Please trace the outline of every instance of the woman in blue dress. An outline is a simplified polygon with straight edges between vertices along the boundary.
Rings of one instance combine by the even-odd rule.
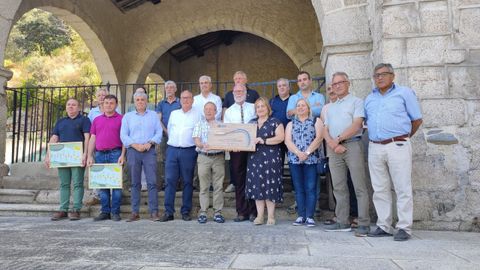
[[[261,96],[255,103],[255,109],[257,117],[250,122],[257,124],[256,151],[251,153],[248,158],[247,170],[246,193],[247,198],[255,200],[257,211],[257,217],[254,221],[254,225],[260,225],[264,223],[264,210],[266,205],[268,217],[266,225],[275,225],[275,219],[274,213],[275,209],[275,204],[283,201],[282,169],[283,165],[281,154],[281,144],[284,139],[284,128],[282,123],[275,118],[271,117],[272,110],[267,99]]]

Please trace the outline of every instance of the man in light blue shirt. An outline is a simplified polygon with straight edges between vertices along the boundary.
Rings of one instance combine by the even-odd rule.
[[[148,205],[152,221],[158,221],[160,218],[158,211],[158,200],[156,174],[157,169],[155,145],[160,143],[162,138],[162,128],[156,112],[147,109],[147,94],[138,92],[134,94],[134,99],[136,110],[128,113],[122,118],[121,134],[120,134],[122,142],[127,149],[127,163],[131,179],[131,195],[132,215],[127,221],[136,221],[140,219],[139,213],[140,203],[141,178],[142,166],[143,166],[146,177],[148,193]]]
[[[300,90],[295,94],[290,96],[287,107],[287,118],[292,119],[296,114],[296,104],[299,98],[300,99],[302,98],[307,99],[311,108],[313,118],[314,117],[319,117],[321,113],[322,108],[325,103],[325,99],[323,95],[312,90],[312,81],[309,73],[305,71],[301,71],[297,77],[297,84]]]
[[[378,228],[368,235],[374,237],[390,236],[394,233],[394,241],[405,241],[410,238],[413,221],[413,200],[411,179],[412,161],[412,151],[410,141],[410,137],[414,135],[422,123],[422,115],[418,101],[413,90],[409,88],[396,85],[393,81],[395,77],[393,67],[389,64],[382,63],[375,67],[373,76],[376,87],[367,97],[365,101],[365,114],[370,138],[368,161],[374,195],[373,200],[378,216],[377,224]],[[395,232],[392,226],[392,184],[397,196],[396,200],[398,220]]]
[[[332,77],[332,82],[331,86],[337,97],[336,101],[330,105],[326,114],[324,136],[328,146],[329,165],[332,178],[333,190],[336,200],[336,204],[335,213],[337,218],[337,222],[325,226],[326,231],[351,231],[351,226],[348,220],[350,211],[348,181],[347,175],[349,170],[351,176],[358,204],[358,221],[359,225],[355,233],[356,236],[366,236],[370,230],[369,201],[365,169],[364,150],[361,140],[364,111],[363,101],[349,93],[350,82],[347,74],[343,72],[335,72]]]

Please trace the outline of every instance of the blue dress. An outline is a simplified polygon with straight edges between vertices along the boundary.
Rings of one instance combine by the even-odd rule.
[[[247,172],[246,186],[245,190],[247,198],[255,200],[269,200],[276,203],[279,203],[283,201],[283,194],[282,171],[283,164],[281,156],[281,147],[282,143],[275,145],[256,144],[256,152],[250,153],[248,157]],[[260,137],[264,140],[275,136],[275,129],[282,123],[274,117],[269,117],[265,122],[261,128],[257,128],[257,137]],[[253,119],[250,123],[257,123],[257,119]]]

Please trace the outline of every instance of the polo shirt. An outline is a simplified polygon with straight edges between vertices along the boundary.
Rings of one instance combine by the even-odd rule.
[[[312,116],[315,117],[319,117],[323,106],[325,103],[325,99],[323,95],[319,93],[312,91],[307,99],[309,103],[312,112]],[[290,96],[287,107],[287,112],[291,110],[296,108],[296,104],[299,99],[303,99],[304,98],[301,92],[301,90],[300,90],[295,94]],[[292,119],[288,116],[287,114],[287,118]]]
[[[402,86],[397,86],[396,84],[392,84],[392,88],[388,89],[383,96],[378,88],[374,88],[372,92],[367,97],[365,101],[365,115],[368,128],[369,139],[373,141],[380,141],[411,133],[411,122],[422,118],[420,106],[414,91],[410,88]]]
[[[286,115],[288,103],[290,96],[288,97],[284,100],[283,101],[278,94],[274,98],[270,99],[270,106],[272,110],[272,116],[282,122],[284,129],[290,120],[291,119],[288,119]]]
[[[260,97],[256,90],[251,89],[247,88],[247,93],[246,102],[251,103],[255,103],[258,98]],[[233,96],[233,91],[229,91],[225,96],[223,103],[223,108],[228,108],[234,104],[235,104],[234,95]]]
[[[59,136],[59,142],[83,142],[85,138],[83,133],[89,133],[91,125],[90,120],[86,117],[79,113],[78,113],[76,117],[72,118],[67,116],[62,118],[57,121],[53,130],[52,134]]]
[[[95,136],[95,145],[97,151],[102,151],[109,150],[122,147],[122,141],[121,143],[120,133],[122,121],[122,116],[115,111],[114,115],[109,117],[103,114],[95,118],[92,124],[90,133]]]
[[[179,98],[178,97],[171,103],[170,103],[165,99],[159,102],[155,110],[158,113],[162,113],[162,117],[161,120],[165,127],[167,127],[171,112],[173,111],[181,108],[181,106]]]
[[[352,125],[354,118],[364,118],[364,107],[362,99],[356,97],[351,94],[349,94],[341,99],[337,99],[336,103],[330,103],[328,111],[326,113],[325,121],[325,125],[328,126],[330,136],[333,138],[337,137],[348,128]],[[361,127],[353,137],[361,136],[363,131]]]

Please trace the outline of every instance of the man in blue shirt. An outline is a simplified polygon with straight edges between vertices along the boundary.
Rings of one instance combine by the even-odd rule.
[[[176,82],[170,80],[165,82],[165,98],[156,105],[156,111],[160,120],[163,131],[163,139],[160,145],[160,163],[159,161],[160,166],[159,171],[164,172],[166,156],[166,149],[168,138],[168,132],[167,128],[170,115],[172,111],[177,110],[181,108],[180,100],[175,94],[177,90]],[[158,184],[160,189],[163,190],[165,181],[164,182],[164,175],[163,178],[159,179]]]
[[[90,135],[90,128],[91,124],[89,119],[80,113],[78,100],[71,98],[67,100],[66,107],[67,117],[60,118],[56,123],[51,137],[49,143],[68,142],[83,142],[84,152],[82,159],[82,166],[74,167],[58,168],[58,173],[60,180],[60,210],[53,215],[51,220],[55,221],[69,217],[71,221],[80,219],[80,211],[82,207],[82,203],[84,192],[84,186],[83,186],[88,144]],[[67,215],[69,209],[70,199],[70,190],[71,182],[73,182],[73,208],[69,215]],[[45,160],[45,164],[50,168],[50,157],[48,151]]]
[[[147,109],[147,94],[138,92],[134,96],[134,101],[136,110],[128,113],[123,117],[120,135],[122,143],[127,149],[127,165],[130,172],[131,182],[131,198],[132,212],[131,217],[126,221],[130,222],[139,220],[141,180],[142,165],[146,177],[148,193],[148,203],[151,220],[156,221],[160,220],[158,209],[158,198],[156,176],[157,169],[155,145],[160,143],[162,138],[162,129],[157,114],[153,111]]]
[[[396,200],[398,220],[394,237],[394,241],[405,241],[410,238],[413,221],[413,200],[411,179],[412,163],[412,151],[410,141],[410,137],[414,135],[422,123],[422,115],[416,95],[412,89],[394,84],[394,71],[391,64],[382,63],[375,67],[373,76],[376,87],[367,97],[365,101],[365,113],[370,142],[369,147],[368,162],[372,185],[374,191],[373,200],[378,216],[377,224],[378,228],[367,236],[376,237],[391,236],[394,232],[392,225],[392,184],[397,196]]]
[[[277,79],[277,88],[278,94],[270,100],[270,104],[272,111],[272,117],[273,117],[281,121],[285,128],[290,120],[287,117],[287,107],[290,96],[290,91],[289,80],[284,78]],[[283,164],[287,148],[283,142],[282,144],[282,152],[281,156],[282,160],[282,164]],[[282,165],[282,170],[284,169]],[[283,170],[282,174],[283,175]]]
[[[312,86],[312,82],[311,77],[309,73],[305,71],[301,71],[297,77],[297,84],[300,90],[295,94],[290,96],[287,107],[287,118],[292,119],[296,114],[296,104],[299,99],[303,98],[308,100],[309,104],[311,108],[313,118],[314,117],[320,117],[321,109],[325,103],[325,99],[323,95],[319,93],[313,91]]]

